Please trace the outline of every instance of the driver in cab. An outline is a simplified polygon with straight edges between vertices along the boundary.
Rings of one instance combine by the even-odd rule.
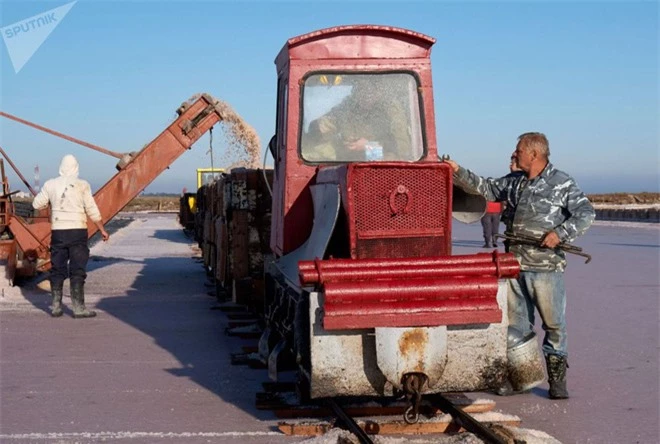
[[[363,161],[396,160],[399,152],[410,149],[410,137],[407,130],[405,114],[396,100],[386,100],[386,87],[371,76],[353,85],[350,94],[341,102],[327,113],[310,123],[308,132],[303,138],[303,157],[309,161]]]

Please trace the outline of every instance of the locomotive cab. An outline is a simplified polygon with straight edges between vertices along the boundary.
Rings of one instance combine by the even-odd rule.
[[[357,25],[325,29],[288,40],[275,61],[278,74],[277,131],[270,145],[275,164],[271,234],[272,261],[266,269],[266,328],[260,340],[259,351],[274,379],[286,363],[295,365],[308,384],[310,397],[353,395],[388,395],[409,391],[438,392],[487,389],[501,385],[506,375],[506,300],[502,278],[517,275],[520,266],[511,255],[494,253],[451,256],[451,222],[455,196],[451,167],[439,161],[436,143],[430,60],[432,38],[411,31],[390,27]],[[468,208],[477,221],[484,207],[462,193],[457,205]]]

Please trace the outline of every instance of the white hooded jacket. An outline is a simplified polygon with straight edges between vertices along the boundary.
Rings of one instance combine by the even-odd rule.
[[[61,162],[59,171],[60,177],[46,181],[44,185],[32,202],[33,208],[40,210],[46,208],[50,203],[51,211],[51,230],[87,229],[87,217],[96,222],[101,221],[101,215],[92,195],[90,186],[88,182],[78,178],[79,168],[78,162],[73,155],[68,154],[64,156]]]

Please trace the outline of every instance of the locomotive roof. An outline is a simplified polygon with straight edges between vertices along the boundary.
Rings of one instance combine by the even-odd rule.
[[[429,58],[431,46],[435,43],[435,39],[420,33],[406,29],[388,26],[374,25],[348,25],[322,29],[291,38],[287,41],[278,55],[275,62],[279,68],[291,60],[348,59],[392,59]]]

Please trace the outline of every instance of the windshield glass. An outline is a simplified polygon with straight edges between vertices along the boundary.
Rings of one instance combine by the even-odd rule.
[[[361,161],[417,161],[423,156],[424,150],[420,117],[420,108],[416,77],[409,73],[329,74],[319,74],[310,75],[305,81],[303,92],[303,110],[301,132],[301,157],[307,161],[315,163]]]

